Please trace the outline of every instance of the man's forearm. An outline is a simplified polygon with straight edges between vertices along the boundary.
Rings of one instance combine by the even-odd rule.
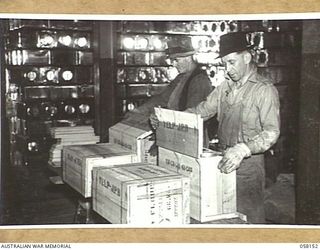
[[[257,135],[250,139],[249,140],[246,144],[250,150],[252,155],[253,154],[263,153],[266,151],[271,148],[271,146],[275,144],[279,136],[279,132],[277,131],[262,131],[261,133]]]

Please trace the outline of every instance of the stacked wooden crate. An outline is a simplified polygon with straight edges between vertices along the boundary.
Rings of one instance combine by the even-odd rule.
[[[154,164],[157,164],[157,152],[150,152],[155,145],[155,141],[152,130],[150,129],[149,122],[149,117],[148,117],[138,113],[134,116],[130,116],[129,118],[125,119],[120,122],[109,128],[109,142],[117,144],[124,148],[125,148],[134,152],[137,154],[139,162],[146,162]]]
[[[204,222],[221,219],[239,217],[236,207],[236,175],[235,171],[229,174],[223,174],[217,169],[218,164],[222,157],[219,153],[208,149],[203,149],[203,121],[199,115],[177,111],[167,110],[168,109],[155,108],[156,115],[161,123],[156,133],[157,143],[159,147],[159,166],[169,169],[190,177],[191,181],[190,188],[190,216],[197,221]]]
[[[86,198],[93,197],[92,206],[95,211],[112,223],[125,223],[139,225],[164,224],[177,225],[190,223],[190,178],[156,165],[157,156],[152,156],[149,151],[155,143],[146,120],[141,119],[137,116],[117,124],[110,129],[110,143],[64,146],[63,151],[63,180]]]
[[[131,164],[121,165],[110,168],[95,168],[93,171],[93,209],[102,216],[112,223],[119,224],[127,223],[128,224],[141,225],[166,224],[175,225],[186,224],[190,222],[189,205],[190,179],[171,170],[168,170],[155,165],[144,163]]]
[[[95,144],[95,143],[99,142],[99,136],[94,135],[94,130],[92,126],[82,125],[84,126],[74,126],[58,127],[54,127],[50,128],[50,134],[52,138],[56,139],[56,143],[52,145],[49,154],[49,164],[54,167],[61,167],[62,151],[63,147],[69,145]]]
[[[136,154],[115,144],[107,143],[102,143],[98,144],[81,145],[65,146],[63,149],[63,178],[64,182],[68,184],[86,198],[91,197],[92,195],[92,169],[96,167],[111,166],[117,164],[124,164],[137,162],[137,158]]]

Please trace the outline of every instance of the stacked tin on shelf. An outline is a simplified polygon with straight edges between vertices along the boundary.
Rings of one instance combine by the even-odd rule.
[[[12,152],[13,163],[29,165],[34,162],[47,162],[48,154],[51,145],[55,142],[50,136],[49,128],[59,126],[93,125],[94,115],[93,59],[92,22],[88,21],[58,20],[36,20],[10,19],[6,36],[6,82],[10,95],[7,99],[12,110],[10,114],[11,132],[13,145]]]

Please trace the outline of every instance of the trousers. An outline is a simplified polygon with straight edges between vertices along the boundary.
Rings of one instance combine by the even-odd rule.
[[[265,178],[264,157],[263,153],[258,155],[253,155],[249,158],[243,160],[239,167],[236,171],[237,191],[237,208],[238,212],[242,213],[247,216],[248,223],[261,224],[265,224],[264,198]]]

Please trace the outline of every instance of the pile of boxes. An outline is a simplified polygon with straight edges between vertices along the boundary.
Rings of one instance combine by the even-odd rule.
[[[203,122],[200,115],[158,108],[155,109],[156,114],[160,121],[160,125],[156,132],[157,143],[159,146],[159,166],[169,169],[175,170],[176,172],[189,177],[191,182],[190,185],[190,216],[197,221],[201,222],[205,222],[222,219],[238,217],[239,215],[236,210],[236,175],[235,171],[228,174],[224,174],[219,171],[217,167],[219,162],[222,158],[221,154],[212,150],[203,148]]]
[[[63,180],[86,198],[92,197],[93,210],[110,222],[116,224],[149,225],[167,224],[174,225],[186,224],[190,223],[190,217],[199,222],[206,222],[214,220],[233,218],[239,216],[236,210],[236,173],[226,174],[220,173],[217,166],[222,157],[219,153],[202,147],[203,122],[199,115],[163,109],[155,108],[156,113],[160,121],[160,125],[156,133],[158,152],[157,156],[151,155],[149,151],[155,146],[152,133],[138,116],[135,121],[122,121],[109,129],[109,143],[104,143],[89,145],[65,146],[63,152]]]
[[[86,198],[92,197],[92,170],[97,167],[106,166],[112,166],[116,164],[124,164],[133,163],[137,162],[137,158],[136,154],[128,150],[123,148],[116,144],[104,143],[99,144],[77,145],[64,147],[63,152],[63,180],[82,195]]]

